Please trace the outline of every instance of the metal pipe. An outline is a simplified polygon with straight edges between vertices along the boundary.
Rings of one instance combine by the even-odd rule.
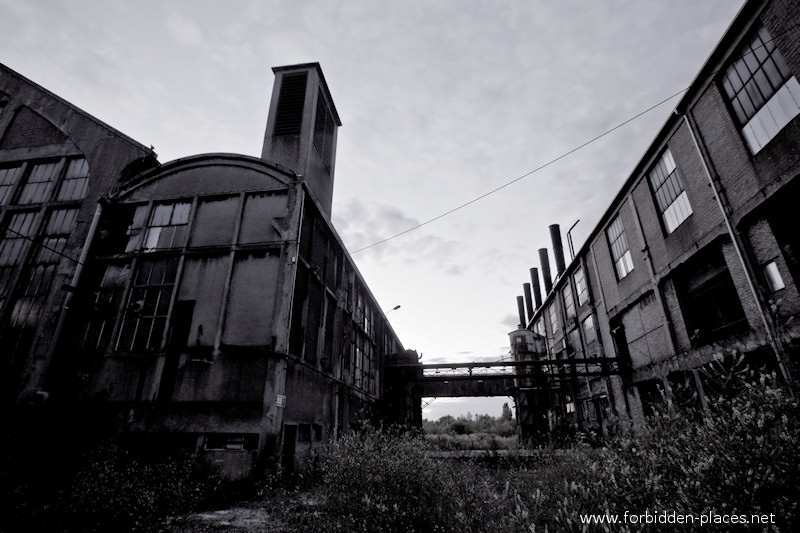
[[[769,342],[774,352],[777,363],[783,377],[789,387],[790,395],[795,396],[793,391],[794,385],[790,372],[781,355],[782,351],[773,334],[771,326],[768,320],[751,275],[751,273],[738,241],[738,235],[734,230],[729,217],[725,209],[707,164],[705,156],[700,147],[692,126],[686,113],[682,115],[691,136],[695,148],[699,154],[703,169],[711,187],[713,194],[729,235],[740,264],[743,269],[748,286],[755,303]]]
[[[571,232],[577,225],[581,221],[578,219],[569,229],[567,232],[567,237],[568,245],[570,253],[571,261],[575,259],[575,254],[573,242]]]
[[[42,370],[39,377],[37,389],[44,390],[50,369],[57,347],[60,342],[65,322],[76,290],[81,279],[83,270],[86,262],[102,216],[105,199],[99,198],[85,241],[70,284],[55,328],[49,348],[44,360]]]

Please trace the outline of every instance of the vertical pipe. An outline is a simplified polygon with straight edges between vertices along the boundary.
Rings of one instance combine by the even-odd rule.
[[[519,316],[519,320],[520,328],[524,328],[526,322],[525,319],[525,312],[524,307],[523,296],[517,296],[517,303]]]
[[[524,283],[523,285],[525,301],[527,312],[528,320],[532,319],[534,312],[531,290],[531,283]],[[527,326],[527,321],[522,323]]]
[[[565,270],[565,262],[562,241],[560,231],[560,227],[557,223],[549,226],[550,233],[556,267],[556,277],[561,276]]]
[[[532,267],[534,268],[530,268],[530,273],[532,285],[534,301],[535,303],[535,309],[540,308],[542,304],[542,300],[540,284],[539,279],[538,268]]]
[[[81,279],[83,270],[96,234],[103,211],[103,206],[106,200],[101,198],[98,202],[78,261],[57,322],[45,360],[43,365],[38,384],[38,389],[43,391],[47,384],[50,368],[60,340],[74,294]]]
[[[688,116],[684,113],[683,118],[691,136],[695,148],[700,158],[704,172],[713,192],[719,210],[723,218],[737,257],[744,272],[747,283],[757,308],[769,342],[773,350],[779,368],[792,396],[794,396],[794,386],[791,374],[782,357],[782,350],[773,334],[771,325],[768,320],[751,275],[750,269],[740,247],[738,234],[734,230],[730,220],[718,193],[717,187],[712,177],[705,158],[696,137]]]
[[[541,266],[543,279],[545,292],[545,296],[551,292],[552,286],[552,280],[550,270],[549,259],[548,252],[546,248],[541,248],[538,250]]]

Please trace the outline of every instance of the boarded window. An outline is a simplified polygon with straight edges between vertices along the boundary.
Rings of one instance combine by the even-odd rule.
[[[270,346],[273,333],[272,320],[274,309],[279,266],[279,251],[271,253],[262,251],[253,253],[241,254],[236,257],[230,285],[228,305],[222,342],[227,345],[240,346]]]
[[[239,196],[222,199],[208,200],[199,203],[197,214],[191,237],[191,245],[196,247],[205,246],[230,245],[233,241],[234,225],[239,203]]]
[[[213,347],[219,322],[230,259],[228,255],[194,258],[186,257],[178,296],[179,300],[195,301],[188,341],[189,347]]]
[[[246,197],[239,239],[239,244],[248,244],[274,242],[281,239],[279,232],[273,227],[275,220],[287,216],[287,197],[285,193],[261,193],[250,195]]]

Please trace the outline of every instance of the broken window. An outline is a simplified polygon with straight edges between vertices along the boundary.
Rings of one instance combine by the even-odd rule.
[[[107,265],[103,271],[102,278],[98,287],[95,291],[90,322],[84,333],[82,344],[84,348],[95,350],[104,350],[109,346],[119,308],[121,304],[123,292],[130,275],[130,263]]]
[[[25,204],[42,203],[50,199],[52,195],[52,190],[60,168],[60,161],[54,161],[30,164],[29,169],[28,176],[17,201],[18,204]]]
[[[20,327],[25,325],[35,326],[56,274],[56,269],[62,258],[70,234],[75,225],[78,209],[59,209],[51,212],[35,251],[30,261],[21,285],[21,293],[13,306],[10,320],[13,327]]]
[[[17,163],[9,166],[0,168],[0,205],[4,205],[10,202],[14,188],[23,172],[23,163]]]
[[[578,267],[573,277],[578,298],[578,305],[581,306],[585,304],[588,300],[588,290],[584,274],[582,267]]]
[[[562,291],[562,296],[564,304],[565,313],[568,321],[571,318],[575,316],[576,312],[573,296],[571,288],[568,283],[567,284]]]
[[[145,239],[144,246],[144,252],[151,252],[159,249],[182,248],[186,242],[189,217],[191,206],[191,202],[180,202],[172,204],[159,204],[155,206]]]
[[[706,343],[739,330],[746,326],[746,318],[740,301],[720,248],[716,247],[699,253],[677,273],[675,283],[688,334],[693,345]]]
[[[38,212],[22,212],[10,215],[7,219],[0,243],[0,309],[12,290],[13,278],[16,270],[23,262],[25,253],[33,239],[35,233]]]
[[[88,186],[89,174],[88,164],[85,158],[81,158],[73,159],[68,162],[67,169],[58,191],[57,200],[63,201],[74,200],[82,200],[86,195]]]
[[[634,268],[622,221],[618,214],[613,220],[606,231],[607,236],[612,255],[616,273],[618,280],[623,278]]]
[[[240,244],[266,243],[281,240],[281,236],[274,226],[277,220],[287,215],[287,195],[282,192],[264,192],[246,196],[242,218],[239,239]]]
[[[119,351],[145,351],[160,350],[163,345],[163,339],[166,328],[170,304],[176,278],[179,258],[173,257],[161,259],[146,259],[142,261],[136,274],[123,319],[118,345]]]

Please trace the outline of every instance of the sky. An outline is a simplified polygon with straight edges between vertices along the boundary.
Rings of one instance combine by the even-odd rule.
[[[509,358],[508,334],[518,327],[517,299],[532,267],[539,267],[538,248],[551,248],[548,226],[559,223],[566,248],[568,228],[578,250],[678,102],[677,97],[551,165],[546,164],[688,87],[742,5],[743,0],[408,0],[401,2],[357,0],[232,0],[226,1],[0,0],[0,62],[157,152],[161,163],[199,153],[224,152],[260,156],[273,82],[271,67],[319,61],[340,117],[332,221],[376,299],[387,315],[405,348],[422,353],[422,363],[495,361]],[[510,398],[438,399],[425,406],[423,416],[434,421],[444,415],[499,414]]]

